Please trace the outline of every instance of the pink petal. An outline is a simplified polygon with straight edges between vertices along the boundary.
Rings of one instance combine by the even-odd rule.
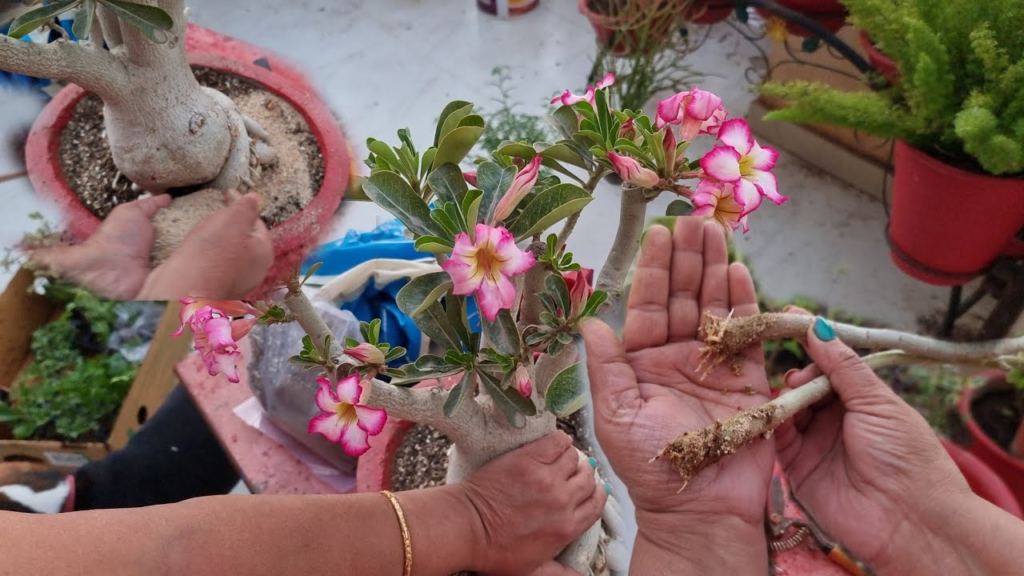
[[[514,286],[510,280],[503,276],[499,276],[497,283],[486,282],[482,283],[476,294],[481,313],[490,321],[494,321],[499,311],[503,309],[510,309],[514,304],[516,295]]]
[[[211,351],[206,353],[200,354],[207,368],[209,375],[214,376],[222,373],[230,383],[238,383],[240,380],[237,371],[237,360],[240,355],[238,351],[224,352],[215,352]]]
[[[477,170],[471,171],[465,171],[463,174],[465,181],[472,186],[477,187]]]
[[[486,247],[492,250],[496,249],[506,235],[510,235],[506,228],[500,226],[496,227],[492,227],[485,224],[477,224],[474,229],[478,250],[482,250]]]
[[[521,250],[516,246],[513,235],[503,228],[504,235],[495,248],[495,254],[501,262],[500,268],[500,272],[507,276],[512,276],[524,273],[532,267],[535,263],[535,258],[532,253]]]
[[[251,318],[244,318],[233,320],[231,322],[231,338],[236,342],[245,337],[258,322],[258,318],[253,317]]]
[[[657,110],[656,114],[657,118],[656,127],[658,122],[672,124],[677,124],[681,122],[683,115],[683,102],[690,92],[680,92],[665,100],[659,102],[657,106]]]
[[[592,87],[588,86],[585,96],[580,99],[584,99],[593,106],[595,100],[596,90]]]
[[[789,199],[779,194],[777,186],[777,179],[773,173],[764,171],[754,170],[751,175],[746,178],[751,180],[761,193],[779,206]]]
[[[357,405],[355,409],[358,427],[365,431],[370,436],[374,436],[378,434],[382,431],[387,420],[387,412],[383,409],[378,409],[370,408],[365,406]]]
[[[366,453],[369,449],[368,436],[367,432],[362,429],[357,425],[349,424],[343,428],[340,443],[345,453],[351,456],[360,456]]]
[[[734,118],[723,123],[719,131],[718,136],[719,140],[725,144],[735,149],[741,156],[749,153],[752,147],[754,142],[747,122],[740,118]]]
[[[706,134],[713,135],[718,135],[721,127],[727,117],[727,111],[723,108],[719,108],[712,116],[701,125],[700,132]]]
[[[475,263],[469,264],[451,257],[441,268],[450,275],[453,282],[453,294],[460,295],[468,295],[478,290],[483,279],[483,275],[478,272],[476,268]]]
[[[712,93],[695,88],[691,90],[689,99],[685,106],[685,111],[687,115],[697,118],[703,121],[709,119],[717,110],[721,108],[722,102],[721,98]]]
[[[354,405],[359,403],[362,390],[359,377],[356,373],[341,379],[337,384],[336,391],[337,398],[340,402]]]
[[[220,351],[236,346],[236,344],[232,337],[232,328],[231,321],[225,317],[215,317],[204,322],[202,328],[209,346],[215,350]]]
[[[337,406],[340,402],[338,398],[331,389],[330,382],[326,377],[319,377],[316,381],[320,386],[316,394],[315,399],[316,404],[319,409],[324,412],[329,413],[335,412]]]
[[[710,217],[714,216],[716,208],[715,204],[705,204],[695,209],[691,214],[695,216],[706,217]]]
[[[743,179],[735,183],[734,188],[734,196],[737,202],[743,206],[743,211],[740,216],[742,218],[756,210],[762,201],[762,197],[757,187],[749,180]]]
[[[318,415],[311,419],[308,426],[308,433],[313,434],[320,434],[331,442],[336,443],[341,442],[345,426],[336,413]]]
[[[517,390],[523,397],[528,398],[532,395],[533,389],[528,370],[524,366],[520,365],[516,370],[516,382]]]
[[[751,149],[747,155],[752,161],[751,168],[758,170],[769,170],[775,167],[779,155],[777,151],[769,147],[760,147],[755,140]]]
[[[602,89],[610,86],[614,84],[616,80],[614,73],[608,72],[596,85],[596,89]]]
[[[735,182],[741,178],[740,166],[741,154],[732,147],[724,146],[716,146],[701,159],[701,166],[706,175],[722,182]]]

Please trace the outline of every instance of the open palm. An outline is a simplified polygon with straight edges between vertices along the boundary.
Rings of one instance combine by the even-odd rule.
[[[607,325],[595,320],[583,327],[593,399],[596,435],[616,472],[627,486],[638,513],[731,516],[749,524],[761,524],[774,457],[773,441],[760,442],[726,458],[693,478],[681,493],[682,480],[666,459],[648,462],[668,441],[687,431],[699,429],[770,399],[761,347],[748,349],[737,366],[720,366],[705,376],[700,369],[698,332],[701,314],[745,316],[758,313],[756,293],[748,270],[741,264],[729,264],[724,233],[718,226],[694,217],[679,218],[673,235],[661,226],[650,229],[645,238],[628,303],[622,343]]]

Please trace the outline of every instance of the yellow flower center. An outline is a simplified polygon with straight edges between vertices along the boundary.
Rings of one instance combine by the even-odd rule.
[[[753,160],[751,156],[747,155],[741,157],[739,164],[739,168],[741,176],[750,176],[753,172]]]
[[[474,258],[475,262],[476,274],[485,276],[483,277],[493,283],[497,283],[501,275],[501,268],[505,261],[496,254],[496,246],[488,241],[478,247]]]
[[[351,404],[341,402],[335,407],[335,411],[341,422],[352,422],[356,420],[355,407]]]

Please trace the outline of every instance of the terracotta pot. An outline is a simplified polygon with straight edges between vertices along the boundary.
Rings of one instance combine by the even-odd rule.
[[[778,4],[793,11],[801,14],[814,21],[832,33],[836,33],[845,25],[847,12],[843,4],[837,0],[777,0]],[[817,36],[798,24],[787,21],[787,32],[795,36],[804,37],[812,37]],[[756,8],[757,13],[766,19],[773,16],[772,12],[763,8]]]
[[[995,389],[1000,381],[1006,386],[1003,375],[992,374],[985,385],[979,388],[964,387],[958,406],[959,415],[970,437],[970,444],[966,448],[968,452],[982,461],[999,476],[1016,499],[1019,505],[1024,506],[1024,460],[1014,458],[991,438],[981,428],[974,419],[972,409],[973,400],[982,396],[989,390]]]
[[[627,31],[619,32],[608,27],[604,24],[606,17],[589,9],[589,0],[578,0],[578,10],[587,17],[596,34],[599,45],[607,47],[614,56],[625,56],[633,53],[642,40],[635,31]],[[657,23],[649,34],[657,36],[666,35],[672,32],[672,27],[675,20],[670,16]]]
[[[995,177],[978,173],[967,172],[944,163],[899,140],[896,145],[892,204],[888,231],[893,262],[907,274],[922,281],[938,285],[960,285],[983,273],[999,255],[1012,252],[1015,246],[1014,238],[1024,225],[1024,179]]]
[[[735,2],[731,0],[695,0],[687,10],[684,16],[685,20],[697,24],[713,24],[722,21],[732,14],[735,10]]]
[[[871,65],[889,81],[889,83],[894,85],[898,83],[900,78],[900,73],[897,64],[890,58],[878,49],[865,31],[861,31],[859,35],[859,39]]]
[[[314,199],[299,213],[270,230],[276,258],[264,284],[280,280],[297,268],[302,259],[319,239],[319,229],[329,221],[339,206],[353,170],[352,154],[336,119],[302,75],[270,55],[253,58],[257,54],[268,53],[226,37],[203,31],[191,36],[195,30],[190,27],[187,47],[197,49],[187,54],[191,64],[223,71],[254,81],[291,104],[302,114],[319,144],[324,162],[324,176],[322,184]],[[101,223],[101,219],[88,210],[67,184],[60,166],[59,151],[61,133],[69,121],[78,102],[88,93],[77,85],[69,85],[55,96],[34,123],[26,145],[26,161],[30,179],[39,194],[55,202],[63,213],[67,230],[77,241],[83,241],[93,234]]]

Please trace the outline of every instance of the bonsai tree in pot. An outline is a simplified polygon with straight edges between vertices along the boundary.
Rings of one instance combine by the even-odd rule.
[[[890,227],[894,261],[911,275],[936,284],[961,284],[983,271],[1007,246],[1024,223],[1024,125],[1019,95],[1024,86],[1024,48],[1016,23],[1024,10],[1024,0],[1003,0],[981,3],[970,0],[951,0],[947,2],[872,0],[847,0],[851,18],[899,68],[899,82],[878,91],[841,92],[816,83],[769,84],[761,88],[766,94],[791,99],[791,107],[768,114],[769,119],[842,125],[896,140],[895,178]]]
[[[553,143],[507,142],[466,173],[459,166],[486,128],[470,102],[453,101],[441,112],[431,146],[422,150],[405,129],[398,132],[399,145],[369,139],[371,174],[362,187],[370,198],[405,224],[419,251],[435,255],[442,271],[414,278],[397,294],[397,303],[432,341],[435,352],[397,369],[386,364],[406,353],[379,341],[379,321],[363,325],[364,342],[337,340],[314,310],[297,276],[290,281],[282,304],[188,300],[182,315],[183,328],[189,325],[211,372],[236,377],[237,349],[233,343],[255,323],[299,322],[307,335],[293,360],[322,373],[317,404],[325,412],[310,423],[310,431],[324,435],[355,456],[365,453],[388,416],[430,425],[453,441],[446,481],[458,482],[487,461],[555,430],[557,416],[570,414],[584,405],[585,385],[575,342],[580,322],[620,298],[644,228],[649,201],[667,193],[731,230],[747,229],[747,217],[766,197],[782,203],[772,172],[777,153],[756,143],[743,119],[728,120],[717,96],[694,88],[661,102],[655,119],[634,111],[610,109],[608,91],[615,79],[608,76],[581,96],[566,90],[550,117],[561,139]],[[592,290],[583,275],[576,275],[571,290],[563,276],[579,269],[565,245],[603,176],[615,172],[622,178],[621,209],[614,244]],[[598,524],[559,556],[565,564],[588,574],[602,530]],[[688,145],[701,135],[717,135],[723,143],[700,159],[685,158]],[[481,312],[481,330],[470,330],[465,313],[472,297]],[[415,383],[451,377],[458,381],[451,387],[409,388]],[[552,176],[540,176],[541,166],[550,169]],[[560,232],[544,235],[559,222]]]

